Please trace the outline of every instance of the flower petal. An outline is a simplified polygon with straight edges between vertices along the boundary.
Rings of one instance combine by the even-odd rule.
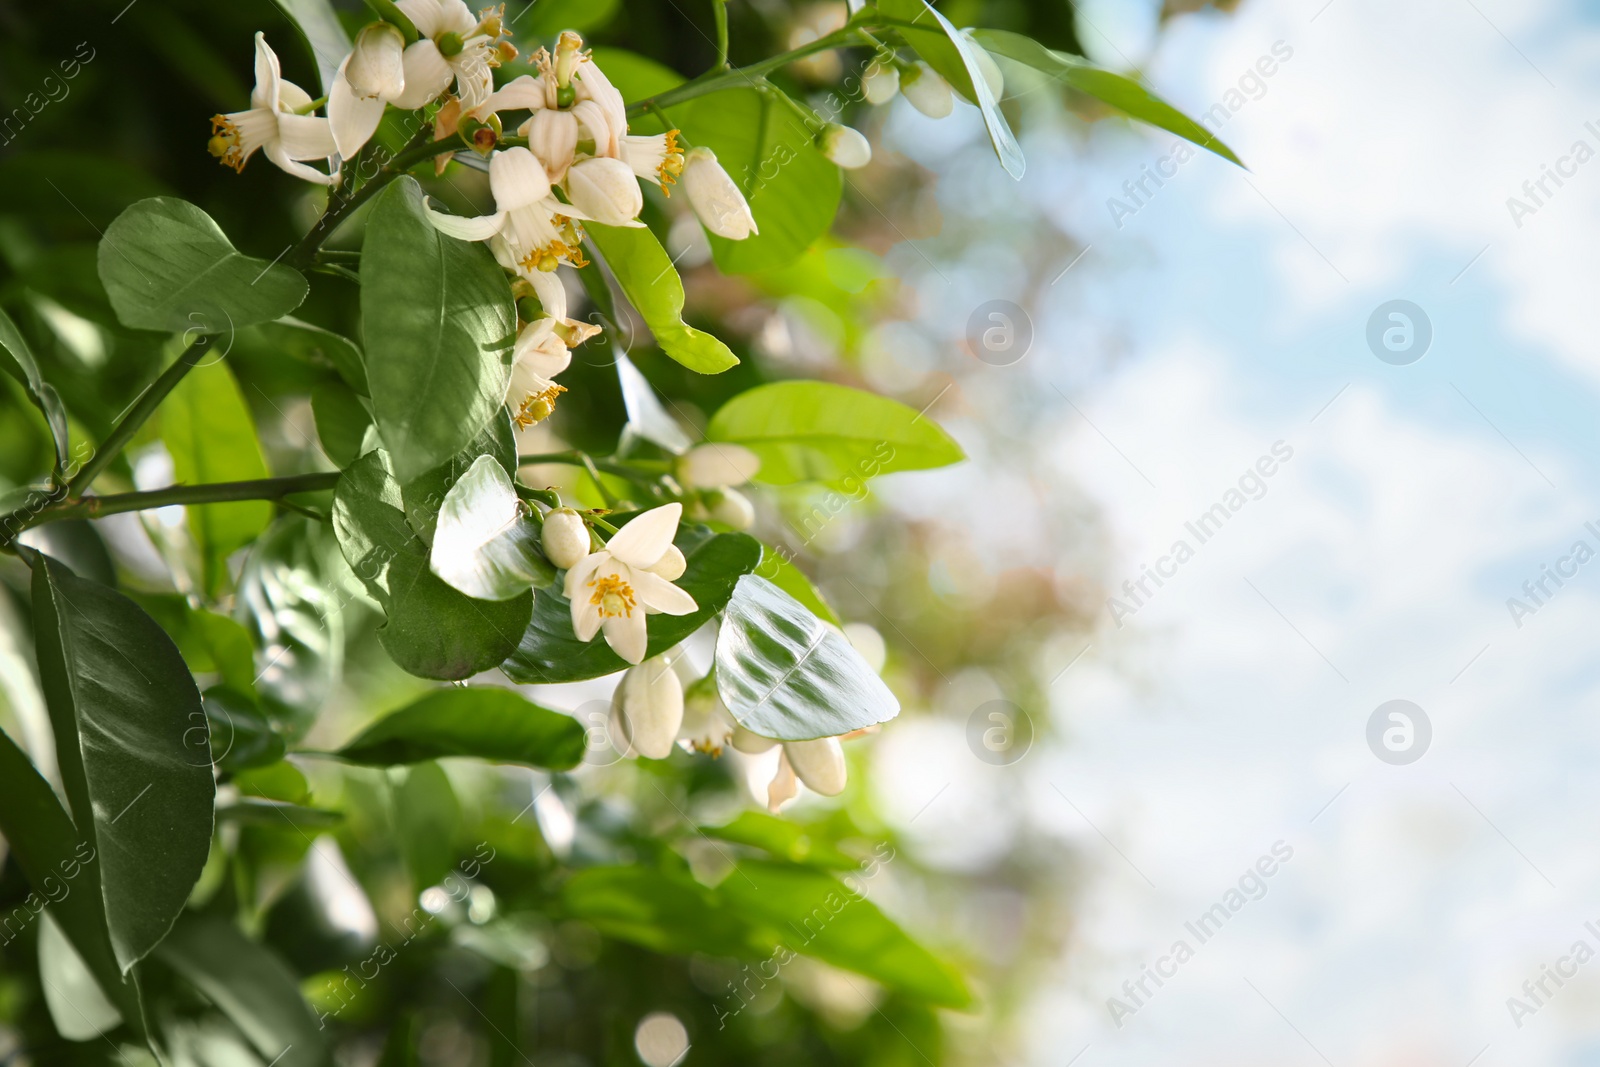
[[[494,195],[497,208],[504,211],[513,211],[533,205],[550,197],[551,183],[543,165],[535,155],[526,148],[512,147],[496,153],[490,162],[489,172],[491,189]]]
[[[443,31],[443,19],[439,0],[396,0],[396,7],[409,18],[421,36],[425,38],[430,38]]]
[[[682,506],[675,502],[646,511],[627,523],[607,544],[607,551],[620,562],[643,569],[655,564],[673,541],[681,518]]]
[[[564,595],[575,603],[580,599],[588,599],[577,595],[577,592],[587,585],[599,567],[610,562],[610,553],[604,550],[591,553],[568,571],[565,580],[563,590]]]
[[[784,743],[785,756],[799,778],[811,789],[825,796],[836,796],[844,790],[847,779],[847,768],[840,743],[834,736],[814,740]]]
[[[483,113],[522,109],[535,110],[543,109],[547,103],[543,76],[523,75],[508,82],[490,95],[478,110]]]
[[[318,159],[335,155],[338,151],[328,119],[309,115],[279,114],[278,119],[278,139],[286,156],[295,160]]]
[[[255,34],[255,85],[251,97],[252,107],[277,110],[280,92],[281,76],[278,58],[266,41],[263,31]]]
[[[333,139],[340,156],[350,160],[371,138],[382,118],[386,105],[381,97],[363,97],[356,92],[344,74],[345,68],[349,61],[348,56],[330,92],[327,110]]]
[[[497,212],[491,215],[475,217],[452,216],[427,207],[426,200],[424,206],[429,222],[440,232],[463,241],[484,241],[496,235],[505,224],[505,212]]]
[[[555,272],[546,272],[541,271],[532,273],[528,280],[546,314],[556,319],[563,319],[567,317],[568,306],[565,286]]]
[[[454,76],[454,72],[441,54],[432,40],[425,36],[407,47],[403,53],[404,91],[390,102],[402,110],[415,110],[436,99],[449,85]]]
[[[768,803],[769,811],[776,813],[783,804],[798,793],[796,777],[785,750],[780,755],[776,774],[768,786]]]
[[[572,623],[575,635],[579,641],[586,642],[592,640],[600,628],[602,619],[598,606],[590,603],[588,597],[580,597],[573,600],[571,606]]]
[[[633,569],[631,574],[634,591],[640,603],[659,612],[672,615],[687,615],[697,610],[698,606],[691,595],[669,581],[647,570]]]
[[[607,643],[617,655],[627,662],[637,665],[643,661],[647,650],[648,636],[644,614],[640,612],[626,615],[607,617],[603,623],[604,635]]]
[[[294,176],[313,183],[331,185],[338,181],[339,175],[337,169],[328,175],[304,163],[293,160],[286,151],[282,142],[274,141],[263,146],[263,151],[272,162],[281,169]]]

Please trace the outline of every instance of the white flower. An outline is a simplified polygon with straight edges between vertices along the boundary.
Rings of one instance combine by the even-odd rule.
[[[552,380],[570,365],[570,351],[601,330],[597,325],[567,318],[565,287],[554,272],[533,271],[526,279],[540,302],[544,313],[521,328],[514,347],[512,372],[508,387],[507,400],[513,408],[513,420],[521,430],[553,415],[557,398],[567,390]]]
[[[744,495],[730,487],[709,492],[706,498],[710,518],[727,526],[736,531],[746,530],[754,523],[755,516],[753,504]]]
[[[619,158],[629,166],[636,175],[660,186],[664,194],[670,196],[670,186],[676,182],[684,167],[684,155],[678,144],[678,131],[670,130],[662,134],[650,135],[628,135],[621,138],[619,145]]]
[[[339,180],[339,171],[331,165],[338,151],[327,118],[312,116],[312,98],[300,87],[282,78],[278,59],[261,32],[256,33],[255,82],[249,110],[212,117],[213,133],[207,149],[225,165],[241,172],[249,158],[259,149],[279,168],[304,180],[331,185]],[[297,161],[329,157],[331,173],[325,174]]]
[[[708,442],[694,447],[676,461],[675,474],[682,487],[689,490],[726,488],[745,484],[757,473],[761,464],[760,457],[748,448],[737,444],[721,442]]]
[[[471,111],[487,99],[493,88],[491,68],[496,64],[498,30],[491,36],[462,0],[396,0],[396,6],[412,21],[421,38],[406,48],[403,56],[405,91],[393,102],[399,107],[408,110],[419,108],[431,102],[444,92],[453,80],[464,110]]]
[[[446,215],[428,208],[428,218],[438,230],[461,240],[489,241],[498,262],[509,269],[514,269],[530,280],[539,272],[553,271],[562,260],[578,266],[586,265],[573,219],[585,218],[581,212],[552,198],[550,180],[540,161],[526,148],[514,147],[496,153],[490,162],[490,184],[497,206],[495,214],[471,218]]]
[[[545,515],[542,533],[542,545],[545,555],[555,567],[568,571],[580,562],[589,554],[591,544],[589,530],[578,513],[570,508],[556,508]]]
[[[673,583],[684,574],[687,568],[687,561],[681,550],[674,545],[669,545],[666,551],[657,563],[648,568],[652,572]]]
[[[558,90],[553,76],[542,74],[538,76],[522,75],[498,89],[470,113],[481,121],[491,113],[510,110],[532,110],[532,116],[518,128],[519,135],[528,138],[530,148],[542,163],[552,181],[561,181],[574,161],[578,143],[586,139],[598,146],[610,143],[612,136],[610,122],[599,104],[592,100],[579,100],[569,108],[560,108],[556,102]],[[541,52],[537,60],[548,66],[548,55]],[[596,150],[595,155],[607,154]]]
[[[608,645],[624,660],[635,665],[643,660],[647,645],[646,612],[655,611],[682,616],[698,610],[693,597],[649,569],[663,559],[675,535],[682,511],[680,504],[672,503],[641,513],[614,535],[604,549],[592,553],[568,572],[563,590],[571,603],[572,628],[580,641],[590,641],[602,628]]]
[[[682,683],[673,669],[670,653],[652,658],[628,670],[614,692],[613,714],[621,736],[631,751],[649,759],[665,759],[670,755],[684,717],[684,691]]]
[[[860,132],[850,127],[837,124],[828,124],[818,136],[818,144],[825,157],[844,169],[855,169],[865,166],[871,159],[872,152],[869,142]]]
[[[897,67],[891,62],[886,61],[880,57],[870,64],[862,80],[863,94],[869,104],[880,105],[888,101],[899,91],[900,77]]]
[[[712,150],[697,146],[686,153],[682,176],[682,183],[692,208],[704,226],[713,233],[728,239],[740,240],[759,232],[749,206],[740,190],[720,164]]]
[[[346,159],[351,158],[372,136],[380,122],[387,103],[402,96],[405,86],[403,54],[406,43],[398,28],[386,22],[370,23],[359,32],[352,53],[342,62],[330,92],[327,109],[333,136],[339,152]]]
[[[731,740],[736,725],[716,691],[714,684],[706,684],[711,679],[702,679],[686,692],[683,720],[678,735],[678,743],[687,750],[718,756]]]
[[[768,807],[775,813],[782,804],[797,794],[796,779],[823,796],[835,796],[842,792],[847,782],[847,768],[839,738],[829,737],[812,740],[779,742],[756,734],[739,725],[732,734],[732,747],[747,754],[760,754],[779,744],[783,745],[776,773],[768,787]]]
[[[592,158],[578,161],[568,170],[565,187],[573,204],[593,221],[612,226],[643,226],[636,218],[644,205],[637,177],[627,164],[616,158]]]
[[[948,116],[953,111],[953,95],[949,84],[924,63],[919,63],[901,79],[901,92],[918,111],[930,118],[939,119]]]

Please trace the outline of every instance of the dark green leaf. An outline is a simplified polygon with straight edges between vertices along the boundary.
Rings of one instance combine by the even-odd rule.
[[[523,40],[542,42],[557,35],[563,30],[585,31],[605,25],[611,21],[619,6],[619,0],[541,0],[529,9],[530,13],[525,25],[517,25],[518,34]]]
[[[709,837],[758,848],[791,862],[842,870],[856,870],[859,862],[840,851],[827,841],[818,839],[795,822],[763,812],[746,811],[724,826],[701,827],[699,831]]]
[[[191,914],[184,916],[158,950],[158,956],[201,992],[236,1025],[260,1055],[281,1067],[316,1067],[327,1062],[326,1047],[316,1017],[300,993],[295,977],[284,963],[267,948],[246,937],[233,923],[220,916]]]
[[[889,472],[933,468],[961,461],[965,456],[952,439],[929,417],[888,398],[834,384],[815,381],[786,381],[759,386],[733,397],[713,416],[706,433],[710,440],[738,443],[754,451],[763,462],[755,479],[774,485],[810,480],[841,484],[857,493],[866,478]]]
[[[768,954],[776,944],[772,935],[746,922],[737,912],[723,906],[716,893],[689,878],[641,866],[622,867],[594,867],[577,872],[567,882],[561,894],[566,915],[586,921],[604,934],[664,953],[683,955],[699,952],[717,956],[752,958]]]
[[[599,251],[627,297],[649,327],[658,344],[672,359],[701,374],[717,374],[738,364],[738,358],[716,337],[688,326],[682,319],[684,296],[683,284],[668,254],[650,230],[642,227],[615,227],[586,222],[585,231],[589,240]]]
[[[282,759],[286,748],[284,739],[275,731],[252,697],[224,686],[216,686],[206,691],[203,699],[209,726],[213,759],[219,770],[230,773],[272,764]]]
[[[481,456],[493,456],[509,477],[514,479],[517,468],[516,436],[508,410],[502,409],[462,451],[445,463],[405,483],[401,489],[407,519],[423,542],[431,545],[438,514],[450,489]]]
[[[235,329],[276,319],[298,308],[307,293],[306,279],[291,267],[239,254],[216,223],[198,207],[174,198],[150,198],[132,205],[112,222],[101,241],[98,256],[99,276],[120,321],[127,327],[173,332],[230,334]]]
[[[378,720],[338,751],[340,756],[352,762],[380,766],[412,763],[448,756],[460,756],[562,770],[578,765],[585,751],[585,730],[575,719],[531,703],[512,690],[486,686],[440,689]]]
[[[899,701],[843,635],[823,623],[797,601],[770,582],[753,574],[742,577],[726,606],[716,648],[716,677],[719,695],[736,720],[758,735],[783,740],[804,740],[835,736],[891,719],[899,713]]]
[[[916,942],[866,898],[864,884],[848,885],[821,871],[800,865],[745,859],[718,885],[719,894],[736,913],[769,922],[790,949],[873,979],[894,990],[934,1004],[954,1008],[969,1007],[972,997],[958,974]]]
[[[485,247],[440,235],[425,217],[421,187],[408,176],[378,195],[368,220],[362,260],[361,307],[368,376],[376,421],[399,481],[409,481],[458,454],[501,408],[508,383],[517,316],[507,278]]]
[[[277,5],[284,11],[304,39],[315,60],[324,96],[330,92],[341,63],[351,51],[350,39],[328,0],[276,0]]]
[[[341,468],[347,466],[357,458],[364,438],[373,421],[371,414],[353,389],[341,379],[330,379],[317,383],[311,394],[312,409],[318,436],[324,452],[332,462]]]
[[[23,386],[30,400],[39,410],[44,417],[52,438],[56,459],[56,471],[64,472],[68,464],[69,437],[65,411],[58,394],[40,375],[34,355],[12,320],[4,311],[0,309],[0,365]]]
[[[1052,50],[1025,36],[1001,30],[979,29],[974,35],[987,50],[1040,71],[1061,82],[1096,98],[1133,118],[1173,133],[1238,165],[1244,165],[1233,151],[1205,128],[1132,79],[1101,69],[1078,57]]]
[[[48,556],[34,561],[33,600],[36,644],[42,685],[54,730],[59,767],[76,825],[97,851],[107,920],[117,960],[126,969],[142,958],[167,934],[199,876],[210,848],[215,789],[206,719],[199,693],[175,645],[155,621],[128,598],[104,586],[78,578]]]
[[[1006,172],[1015,179],[1021,180],[1025,167],[1023,155],[983,76],[972,42],[964,36],[938,11],[924,0],[878,0],[877,7],[886,15],[904,21],[896,25],[896,30],[956,91],[979,107],[993,147]]]
[[[688,637],[724,606],[739,577],[756,568],[760,558],[760,543],[744,534],[714,534],[704,526],[681,526],[675,542],[686,558],[688,568],[676,584],[694,597],[699,610],[687,616],[653,615],[648,618],[648,656],[657,655]],[[586,644],[577,640],[571,626],[570,603],[555,587],[538,591],[532,617],[516,651],[501,666],[508,679],[523,684],[547,684],[599,677],[621,671],[628,666],[599,636]]]
[[[378,633],[381,643],[397,664],[412,674],[435,679],[463,679],[499,663],[515,649],[532,611],[532,592],[512,600],[497,602],[475,600],[457,591],[432,574],[428,567],[428,549],[407,521],[402,506],[400,486],[386,465],[386,454],[380,449],[360,458],[343,473],[335,494],[333,525],[346,560],[388,616]]]
[[[76,951],[136,1034],[145,1033],[145,1023],[136,974],[124,975],[112,945],[97,853],[90,834],[79,834],[51,788],[9,736],[0,731],[0,834],[36,893],[54,900],[50,909]]]
[[[276,321],[262,324],[255,328],[249,343],[265,346],[275,356],[286,356],[322,369],[335,371],[344,382],[362,396],[370,395],[364,356],[354,342],[342,336],[289,315]]]
[[[685,79],[672,69],[656,61],[621,48],[596,45],[591,51],[593,60],[606,74],[608,78],[630,104],[658,94],[682,84]],[[636,132],[659,132],[659,126],[650,126],[652,119],[647,115],[630,121],[630,128]]]
[[[195,366],[179,383],[159,410],[162,439],[173,459],[175,482],[190,485],[266,478],[269,474],[249,409],[227,365],[220,361]],[[226,561],[233,552],[254,540],[272,522],[273,506],[266,500],[188,506],[189,530],[202,559],[205,589],[214,595],[221,591],[228,576]]]
[[[395,825],[400,838],[401,849],[411,873],[415,890],[438,884],[450,872],[454,857],[454,840],[461,824],[461,807],[447,775],[436,762],[424,761],[392,775],[404,778],[393,792]]]
[[[259,797],[244,797],[232,803],[217,808],[217,820],[225,822],[280,828],[320,829],[338,825],[344,820],[343,814],[338,811],[308,807],[289,802]]]

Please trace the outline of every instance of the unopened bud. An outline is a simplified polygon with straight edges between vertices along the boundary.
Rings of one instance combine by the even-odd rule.
[[[947,116],[953,111],[953,96],[949,84],[925,64],[919,63],[901,77],[901,92],[918,111],[930,118],[939,119]]]
[[[567,570],[579,563],[589,554],[591,541],[588,529],[580,515],[574,510],[567,508],[556,508],[545,516],[542,534],[542,543],[545,555],[556,568]]]
[[[669,581],[675,581],[686,572],[686,559],[681,550],[674,545],[669,545],[661,558],[647,569],[651,572]]]
[[[874,61],[869,67],[862,80],[863,94],[869,104],[880,105],[888,101],[899,91],[900,81],[899,70],[891,63],[880,59]]]
[[[817,136],[817,146],[829,160],[844,169],[855,169],[865,166],[871,159],[872,154],[870,144],[860,132],[850,127],[829,123]]]
[[[725,489],[707,494],[707,502],[711,518],[737,531],[748,529],[753,523],[755,517],[753,505],[744,495],[732,489]]]

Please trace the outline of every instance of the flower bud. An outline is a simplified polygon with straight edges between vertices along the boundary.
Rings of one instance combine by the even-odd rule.
[[[885,664],[887,651],[885,641],[879,632],[868,623],[847,623],[842,630],[850,644],[875,672],[881,673]]]
[[[564,176],[573,162],[578,136],[578,123],[571,113],[555,109],[541,108],[535,110],[521,131],[528,139],[529,148],[541,162],[550,176],[557,180]]]
[[[930,118],[939,119],[947,116],[953,111],[953,95],[949,84],[925,64],[919,63],[901,79],[901,92],[918,111]]]
[[[844,169],[855,169],[865,166],[871,159],[872,154],[870,144],[860,132],[850,127],[837,124],[828,124],[817,137],[818,147],[829,160]]]
[[[706,229],[719,236],[740,241],[759,231],[748,204],[738,187],[720,164],[712,151],[701,146],[686,152],[681,182],[692,208]]]
[[[620,722],[627,742],[636,753],[650,759],[664,759],[670,755],[684,717],[684,692],[682,684],[672,667],[670,655],[661,655],[648,660],[628,670],[619,684],[622,693]]]
[[[731,443],[711,442],[694,447],[677,460],[675,472],[678,480],[685,489],[715,489],[741,485],[749,481],[759,469],[761,462],[759,457],[747,447]]]
[[[753,524],[755,516],[753,505],[744,495],[731,488],[726,488],[708,494],[709,513],[711,518],[737,531],[748,529]]]
[[[756,755],[768,751],[779,742],[754,733],[742,725],[736,725],[732,733],[731,744],[739,752],[750,755]]]
[[[674,545],[669,545],[661,558],[647,569],[651,572],[669,581],[675,581],[686,572],[686,559],[681,550]]]
[[[875,60],[868,68],[862,80],[864,97],[869,104],[880,105],[890,100],[900,89],[900,74],[895,64],[880,59]]]
[[[836,796],[844,790],[847,780],[847,767],[839,740],[835,736],[808,741],[784,742],[785,753],[795,773],[803,783],[814,791],[825,796]]]
[[[624,226],[634,222],[644,205],[638,180],[630,167],[619,159],[607,158],[590,158],[574,164],[567,173],[566,186],[574,206],[594,220],[605,225]]]
[[[403,58],[405,43],[401,30],[389,23],[380,21],[368,24],[359,32],[345,70],[345,77],[358,96],[391,99],[398,97],[404,90],[405,80]]]
[[[511,211],[537,203],[550,195],[550,181],[543,165],[527,148],[513,147],[496,153],[490,162],[490,183],[497,209],[503,211]]]
[[[567,508],[556,508],[545,516],[542,534],[542,544],[545,555],[553,565],[560,569],[567,570],[579,563],[589,554],[591,541],[588,529],[580,515],[574,510]]]
[[[718,695],[713,678],[707,676],[688,689],[685,694],[684,714],[678,740],[690,750],[718,756],[728,744],[736,726]]]

